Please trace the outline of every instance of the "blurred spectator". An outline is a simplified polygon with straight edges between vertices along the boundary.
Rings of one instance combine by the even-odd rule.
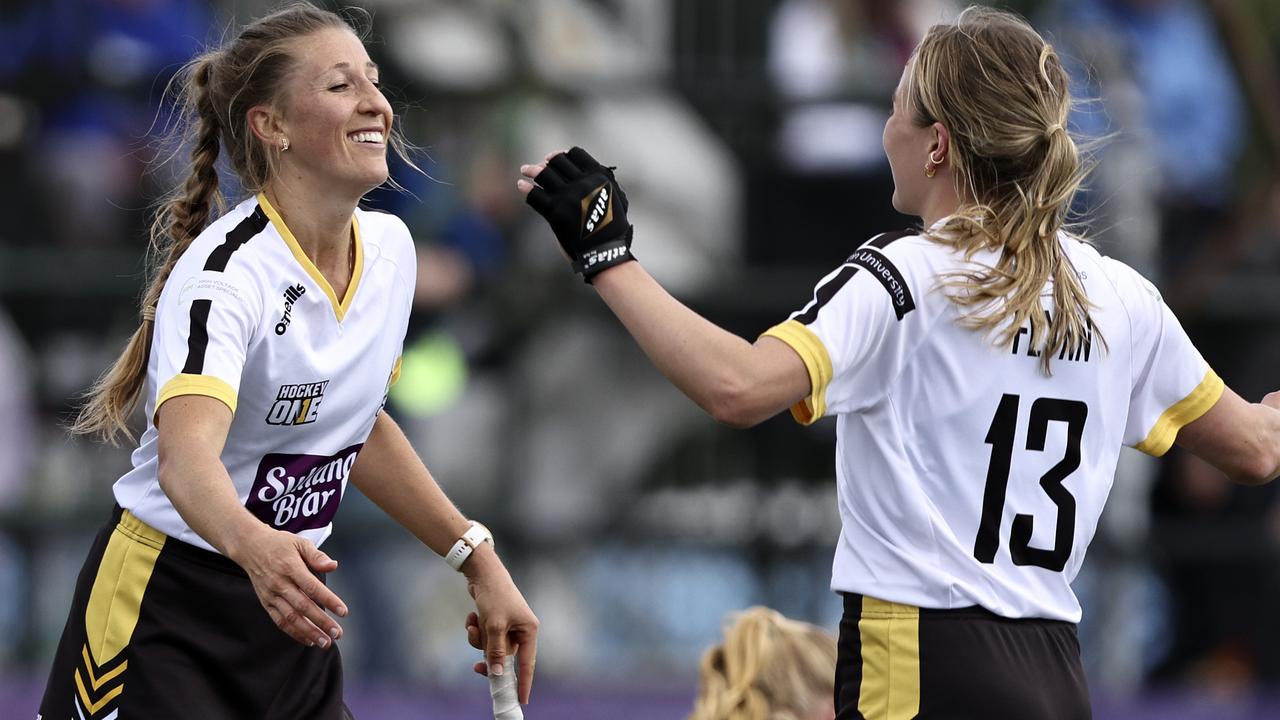
[[[911,52],[930,26],[953,17],[958,10],[952,0],[909,0],[887,4],[876,0],[785,0],[777,7],[771,23],[768,67],[778,93],[788,107],[779,133],[779,154],[783,161],[800,170],[851,169],[884,165],[880,137],[887,106]]]
[[[142,175],[151,149],[146,147],[149,131],[168,122],[168,109],[156,106],[170,76],[197,51],[213,26],[209,3],[198,0],[51,0],[19,4],[17,11],[0,16],[0,38],[4,38],[7,58],[0,62],[0,77],[32,106],[39,125],[24,133],[32,139],[24,159],[34,174],[34,198],[26,188],[21,193],[31,201],[25,209],[39,208],[48,230],[30,236],[75,245],[119,242],[143,223]]]
[[[1159,282],[1161,276],[1172,277],[1222,222],[1235,189],[1233,169],[1242,146],[1243,106],[1239,85],[1211,19],[1200,4],[1190,0],[1058,0],[1058,34],[1066,52],[1084,64],[1073,69],[1079,97],[1098,99],[1073,113],[1073,129],[1091,139],[1116,134],[1112,147],[1104,144],[1099,154],[1101,182],[1090,196],[1091,211],[1099,215],[1103,250],[1127,261]],[[1124,225],[1151,203],[1131,190],[1149,191],[1156,205],[1155,233],[1151,233],[1151,220],[1143,218],[1140,236],[1108,237],[1107,229]]]
[[[835,638],[817,626],[787,619],[774,610],[757,606],[737,614],[725,629],[723,643],[706,651],[701,662],[698,694],[693,712],[687,720],[834,720],[834,682],[837,647]]]
[[[952,19],[959,10],[956,0],[910,0],[888,3],[871,0],[782,0],[770,20],[767,66],[780,107],[773,154],[748,168],[747,260],[754,265],[796,264],[828,267],[843,260],[858,242],[887,228],[905,228],[911,221],[895,212],[889,201],[893,187],[881,140],[894,89],[911,52],[930,26]]]

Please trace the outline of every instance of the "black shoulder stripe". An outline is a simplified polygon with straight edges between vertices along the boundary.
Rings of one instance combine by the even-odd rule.
[[[882,253],[870,246],[863,246],[848,259],[849,263],[866,269],[879,281],[889,294],[897,318],[900,322],[905,315],[915,308],[913,297],[903,276],[893,263]]]
[[[209,271],[224,272],[233,253],[258,234],[265,228],[269,220],[259,204],[253,212],[228,232],[224,241],[211,252],[203,269]],[[188,340],[188,353],[182,372],[186,374],[202,374],[208,343],[208,334],[207,323],[213,302],[207,298],[193,301],[190,313],[190,328]]]
[[[183,374],[203,374],[203,367],[208,344],[207,321],[211,309],[212,301],[208,299],[200,299],[193,302],[190,312],[190,331],[188,341],[188,351],[187,358],[182,371]]]
[[[805,325],[809,325],[815,320],[820,309],[832,299],[835,295],[858,271],[857,266],[846,264],[841,267],[839,272],[817,288],[814,294],[814,298],[802,313],[796,316],[795,320]]]
[[[870,246],[881,249],[883,249],[891,243],[904,237],[914,236],[919,234],[913,230],[903,230],[897,231],[882,233],[869,240],[863,247]]]
[[[263,230],[269,221],[262,208],[259,204],[252,213],[238,224],[227,234],[224,242],[215,248],[208,258],[204,270],[221,272],[225,270],[233,253]]]

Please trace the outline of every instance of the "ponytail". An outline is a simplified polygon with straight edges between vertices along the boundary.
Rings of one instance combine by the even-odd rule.
[[[214,208],[221,212],[226,207],[220,191],[216,162],[219,154],[220,122],[210,95],[210,82],[219,56],[216,51],[202,56],[188,64],[178,76],[185,78],[180,91],[185,116],[194,120],[188,140],[191,144],[191,168],[183,185],[163,201],[151,225],[149,256],[152,261],[147,285],[140,304],[140,324],[128,341],[124,350],[111,367],[88,391],[87,400],[70,428],[74,434],[93,435],[116,445],[122,436],[132,441],[133,436],[128,427],[129,416],[138,405],[145,383],[156,310],[162,290],[178,259],[207,224]]]
[[[1088,172],[1066,125],[1071,106],[1066,73],[1055,51],[1025,21],[1010,13],[973,6],[962,13],[955,24],[932,27],[915,53],[912,70],[911,97],[916,124],[923,127],[939,120],[949,129],[953,143],[949,156],[962,205],[940,228],[925,233],[932,239],[961,249],[968,260],[981,249],[1001,252],[996,264],[945,274],[939,283],[950,299],[962,308],[961,325],[993,335],[996,346],[1008,346],[1021,329],[1030,325],[1032,347],[1038,347],[1042,372],[1051,374],[1051,360],[1090,345],[1096,337],[1105,350],[1105,340],[1090,321],[1091,304],[1058,236],[1082,239],[1067,228],[1067,213]],[[1045,313],[1041,295],[1052,284],[1053,313]]]

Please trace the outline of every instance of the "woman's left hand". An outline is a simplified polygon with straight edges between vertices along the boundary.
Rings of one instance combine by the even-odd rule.
[[[466,621],[468,640],[473,647],[484,650],[486,662],[475,663],[475,671],[480,674],[503,673],[503,659],[512,652],[516,655],[518,700],[522,705],[529,702],[536,658],[537,635],[539,622],[503,565],[489,546],[482,544],[463,566],[468,582],[468,590],[475,601],[476,611],[469,614]]]

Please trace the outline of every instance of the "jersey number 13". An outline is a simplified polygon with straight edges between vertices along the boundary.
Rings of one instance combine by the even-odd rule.
[[[1049,422],[1066,422],[1067,438],[1064,456],[1040,478],[1040,485],[1057,509],[1054,543],[1051,549],[1031,548],[1034,519],[1032,515],[1020,513],[1014,516],[1009,543],[1010,553],[1015,566],[1032,565],[1059,572],[1063,570],[1073,548],[1076,507],[1075,499],[1062,482],[1079,467],[1081,456],[1081,439],[1089,407],[1084,402],[1051,398],[1039,398],[1032,403],[1027,438],[1027,450],[1044,452]],[[1020,396],[1015,394],[1003,394],[986,436],[985,443],[992,446],[983,500],[982,513],[974,548],[974,557],[984,563],[993,563],[1000,543],[1000,532],[1013,452]]]

